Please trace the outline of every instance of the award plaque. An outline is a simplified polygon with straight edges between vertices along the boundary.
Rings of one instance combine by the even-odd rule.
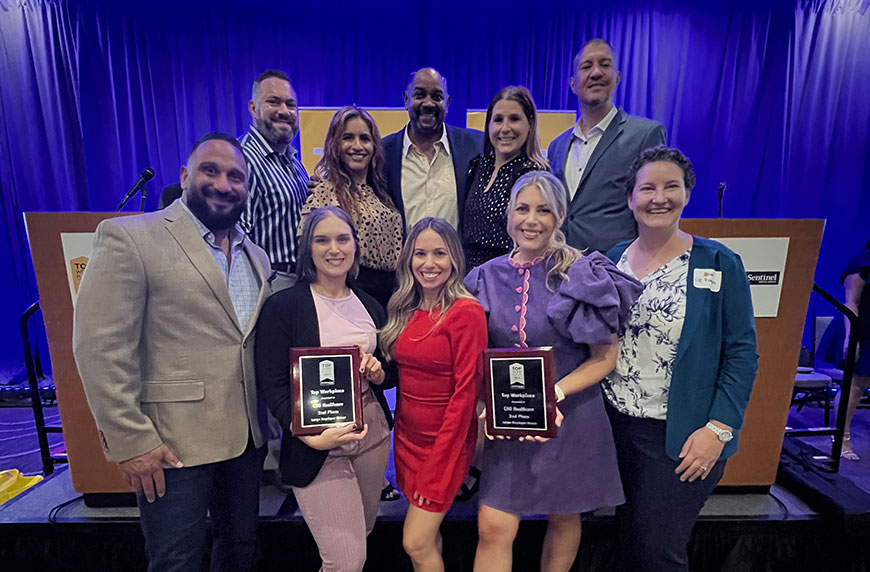
[[[362,430],[364,426],[359,368],[361,363],[360,349],[355,346],[342,347],[291,348],[290,361],[292,376],[291,386],[292,414],[291,430],[294,435],[318,435],[328,427],[352,423],[356,430]]]
[[[484,350],[484,363],[486,404],[486,426],[488,434],[515,437],[524,436],[557,437],[555,394],[555,371],[553,351],[549,346],[536,348],[490,349]]]

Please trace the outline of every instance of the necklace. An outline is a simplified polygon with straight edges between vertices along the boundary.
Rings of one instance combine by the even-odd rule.
[[[639,238],[631,244],[627,252],[630,265],[635,274],[645,276],[662,267],[692,246],[691,235],[679,233],[664,243],[654,247],[651,251],[647,251],[643,248],[644,244]],[[643,261],[648,255],[649,259],[644,263]]]
[[[340,295],[334,297],[333,293],[325,291],[325,289],[319,284],[315,283],[311,283],[311,288],[318,294],[324,297],[331,299],[340,299],[348,297],[350,294],[350,288],[344,287]]]
[[[648,275],[662,267],[681,254],[683,250],[674,253],[670,250],[663,249],[653,255],[647,263],[640,268],[639,274]],[[638,257],[642,257],[643,253],[635,251],[633,258],[635,263],[639,263]]]

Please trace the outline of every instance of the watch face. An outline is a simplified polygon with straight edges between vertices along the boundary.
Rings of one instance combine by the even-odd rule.
[[[728,431],[721,431],[723,432],[719,434],[719,437],[720,441],[728,443],[731,439],[732,441],[733,436],[732,432]]]

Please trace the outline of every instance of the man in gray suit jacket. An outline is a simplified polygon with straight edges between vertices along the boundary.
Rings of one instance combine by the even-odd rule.
[[[203,560],[207,512],[211,513],[213,524],[212,570],[251,570],[255,561],[260,479],[264,454],[262,430],[265,414],[257,399],[253,364],[255,323],[269,291],[269,261],[264,251],[247,239],[237,223],[247,201],[247,167],[237,140],[225,134],[211,134],[196,143],[181,174],[182,198],[164,210],[143,215],[106,220],[97,227],[93,253],[82,280],[75,310],[73,344],[76,361],[108,461],[118,462],[123,477],[137,493],[150,570],[199,570]]]
[[[554,174],[562,180],[568,192],[569,208],[563,229],[569,244],[579,249],[606,251],[619,242],[636,237],[636,225],[626,200],[626,174],[634,159],[645,149],[665,144],[666,134],[664,126],[658,122],[629,115],[613,105],[612,97],[620,80],[616,57],[610,44],[601,38],[586,43],[574,57],[569,85],[579,102],[580,116],[575,126],[555,139],[549,146],[548,157]]]

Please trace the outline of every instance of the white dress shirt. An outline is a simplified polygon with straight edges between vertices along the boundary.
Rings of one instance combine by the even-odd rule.
[[[589,160],[604,133],[617,114],[617,107],[613,106],[604,118],[584,135],[581,130],[580,119],[576,122],[573,132],[565,167],[565,177],[568,187],[569,198],[573,199]]]
[[[454,228],[458,228],[459,214],[456,181],[451,151],[445,126],[440,140],[435,143],[435,156],[431,162],[410,140],[407,125],[404,132],[401,178],[401,187],[406,223],[408,230],[423,217],[441,217],[448,221]]]

